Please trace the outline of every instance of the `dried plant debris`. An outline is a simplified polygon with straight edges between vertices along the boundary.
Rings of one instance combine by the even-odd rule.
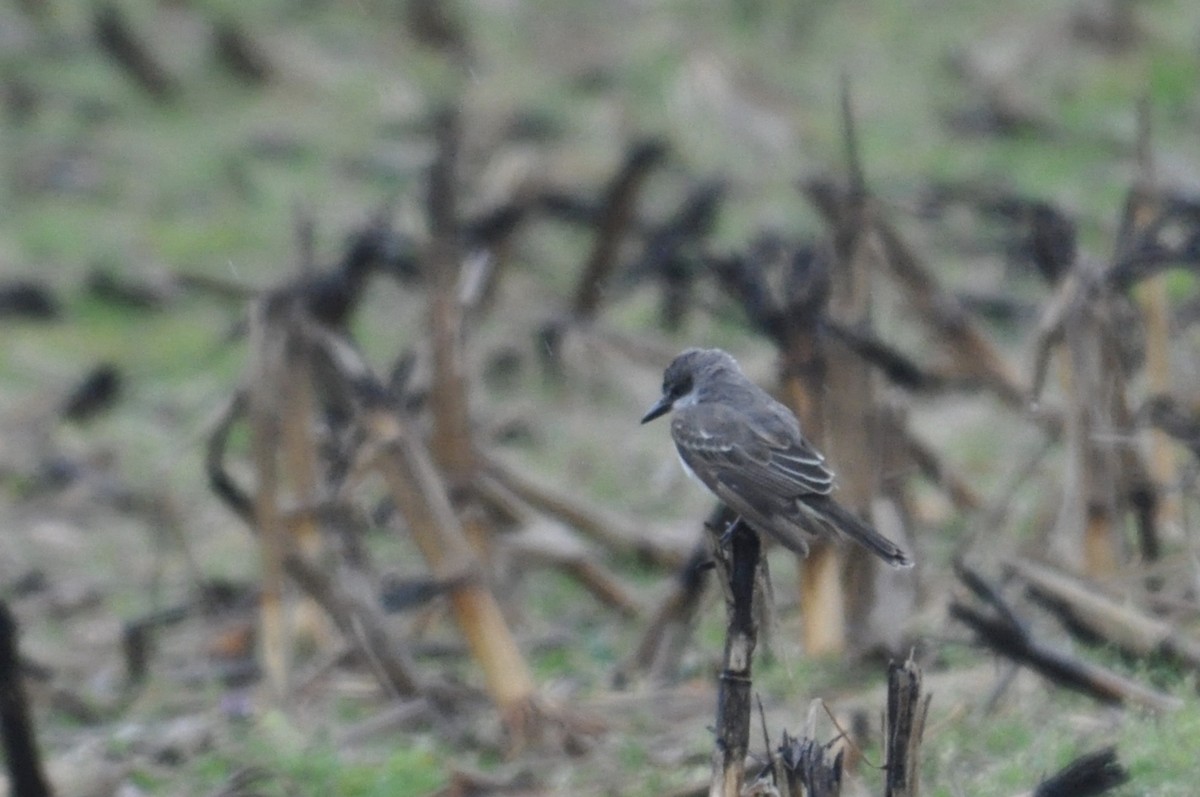
[[[120,369],[114,363],[101,363],[90,370],[71,390],[63,402],[61,413],[64,419],[77,422],[87,422],[109,410],[119,401],[123,388],[124,378]]]
[[[950,616],[973,630],[979,642],[996,653],[1033,669],[1052,682],[1069,689],[1086,694],[1106,704],[1138,706],[1159,712],[1178,710],[1183,704],[1178,698],[1158,691],[1103,667],[1076,657],[1064,650],[1047,645],[1034,637],[1025,618],[1019,614],[998,588],[975,570],[960,563],[955,567],[960,580],[989,609],[983,610],[965,601],[953,600],[949,605]]]
[[[30,280],[5,280],[0,283],[0,319],[20,319],[46,321],[59,319],[62,315],[60,303],[49,287],[43,283]]]
[[[167,71],[144,41],[141,35],[134,30],[121,8],[116,3],[106,2],[97,5],[93,20],[94,35],[99,46],[140,88],[157,101],[164,102],[172,100],[178,94],[178,87],[174,78]]]
[[[1130,781],[1129,772],[1120,764],[1115,747],[1109,747],[1080,756],[1057,773],[1038,784],[1033,791],[1033,797],[1093,797],[1107,792]]]

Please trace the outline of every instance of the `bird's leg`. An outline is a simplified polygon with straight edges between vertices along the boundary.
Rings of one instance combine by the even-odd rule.
[[[743,521],[741,516],[737,515],[727,526],[718,539],[718,547],[723,550],[729,548],[734,533],[738,527]]]

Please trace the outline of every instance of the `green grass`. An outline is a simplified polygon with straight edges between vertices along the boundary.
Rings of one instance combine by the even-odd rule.
[[[354,758],[335,749],[329,741],[305,741],[303,732],[277,718],[240,730],[236,753],[218,752],[201,756],[189,766],[190,788],[212,790],[220,787],[236,772],[251,768],[267,774],[255,793],[293,797],[312,797],[334,794],[350,797],[416,797],[442,786],[446,779],[438,757],[422,745],[403,746],[378,754]],[[174,787],[168,779],[143,774],[144,781],[153,793],[170,793]]]
[[[1194,736],[1200,716],[1194,689],[1180,687],[1174,693],[1185,700],[1185,708],[1159,716],[1121,711],[1096,714],[1094,705],[1082,697],[1066,698],[1056,694],[1052,703],[1040,707],[1002,708],[988,715],[976,712],[948,724],[938,723],[946,707],[938,707],[936,695],[929,725],[938,731],[927,735],[923,750],[922,784],[932,796],[945,797],[966,793],[986,797],[1010,795],[1032,788],[1040,779],[1052,775],[1079,756],[1115,744],[1120,762],[1130,773],[1130,784],[1115,791],[1114,795],[1153,794],[1173,797],[1191,794],[1196,762],[1181,741]]]

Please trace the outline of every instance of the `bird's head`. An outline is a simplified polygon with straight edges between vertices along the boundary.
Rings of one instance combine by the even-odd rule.
[[[697,401],[699,389],[704,382],[717,379],[727,372],[741,373],[737,363],[729,354],[719,349],[703,349],[693,348],[683,352],[672,361],[664,373],[661,397],[640,420],[643,424],[662,416],[678,406],[687,406]]]

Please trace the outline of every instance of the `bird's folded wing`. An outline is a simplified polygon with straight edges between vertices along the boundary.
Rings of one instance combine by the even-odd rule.
[[[672,434],[681,456],[697,475],[715,490],[713,483],[719,481],[731,491],[750,501],[757,497],[782,503],[811,494],[826,495],[832,491],[833,474],[824,464],[823,457],[804,440],[797,428],[789,430],[786,419],[775,417],[756,420],[736,408],[718,403],[704,403],[677,410],[672,423]]]

